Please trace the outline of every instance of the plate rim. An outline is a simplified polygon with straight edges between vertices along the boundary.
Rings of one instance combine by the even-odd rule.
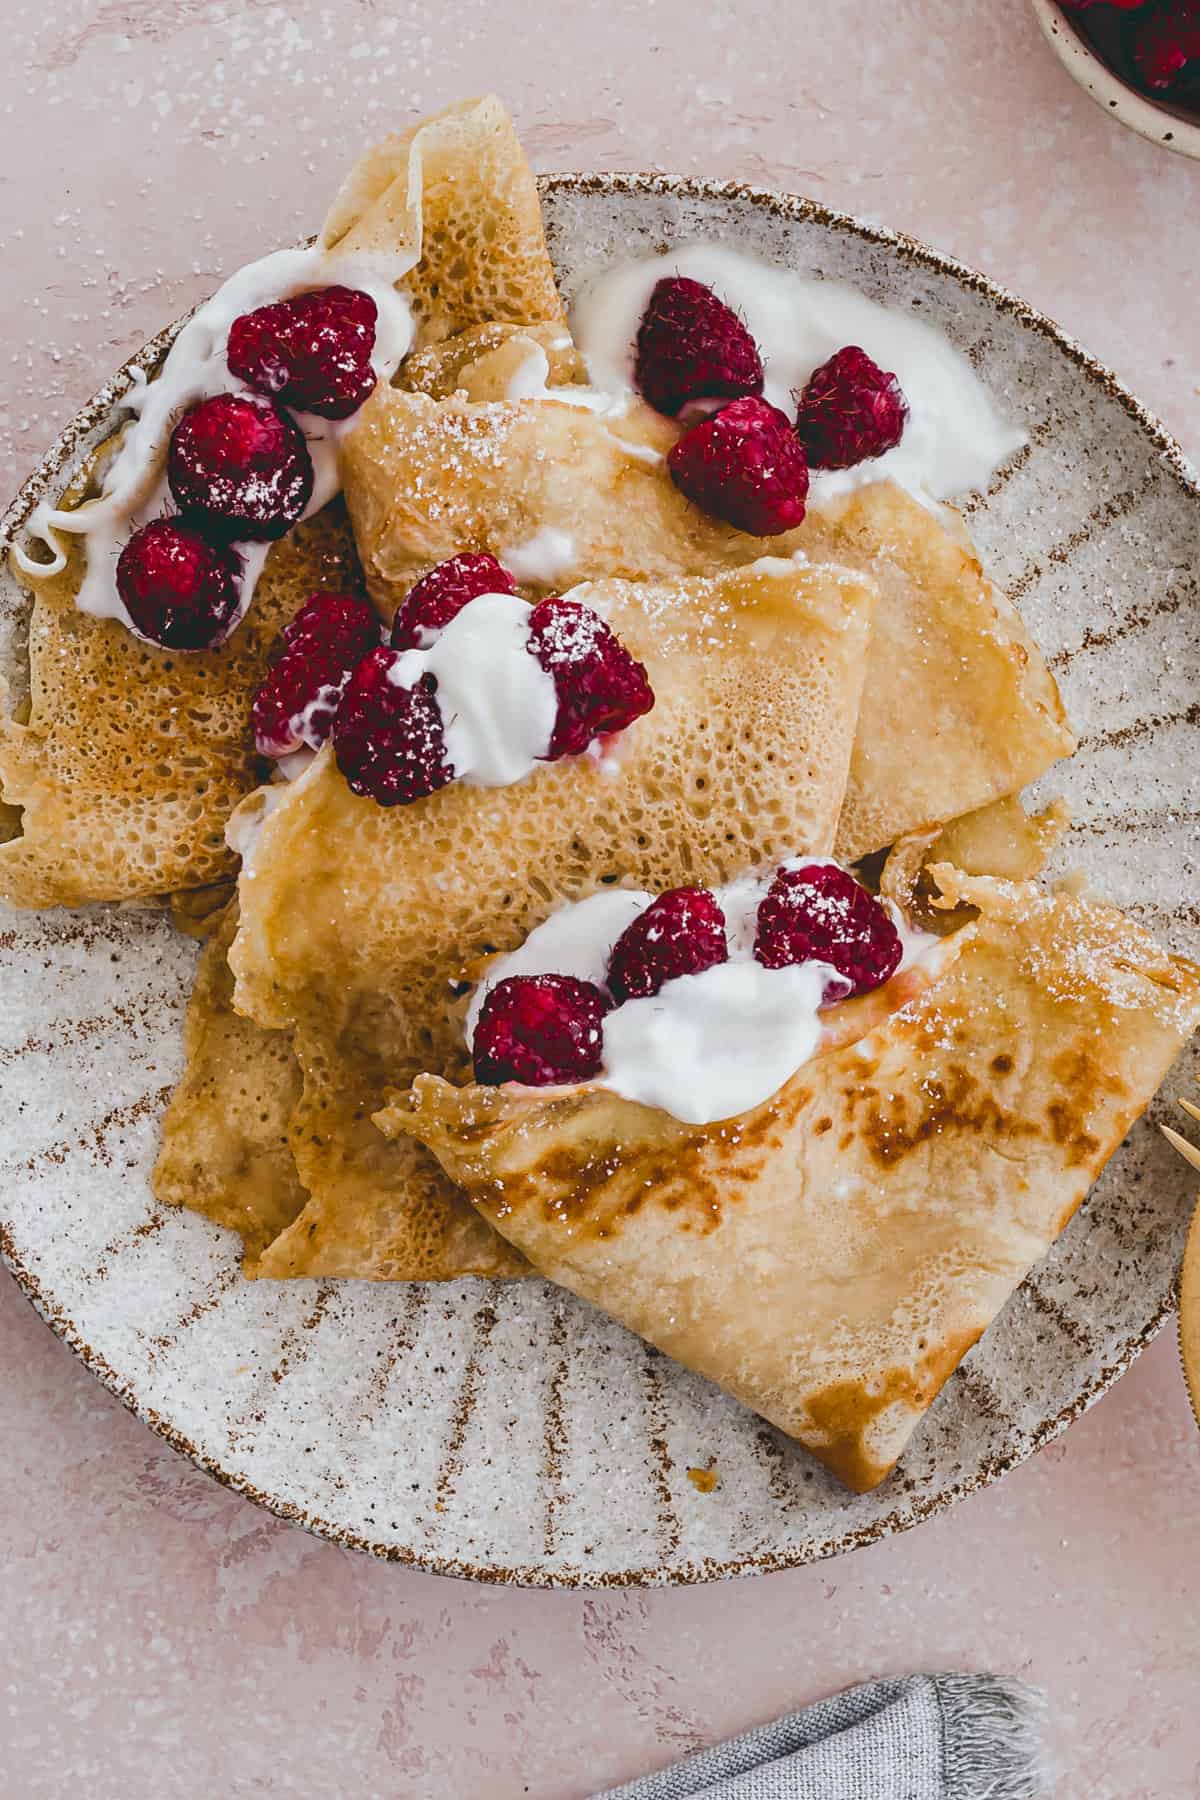
[[[1177,1325],[1177,1345],[1184,1378],[1185,1389],[1197,1427],[1200,1430],[1200,1361],[1193,1361],[1193,1335],[1185,1335],[1185,1323],[1194,1317],[1196,1341],[1200,1341],[1200,1199],[1195,1205],[1182,1259],[1179,1281],[1180,1292]]]
[[[1108,64],[1064,10],[1059,0],[1030,0],[1033,16],[1048,45],[1069,76],[1105,116],[1162,149],[1193,159],[1200,158],[1200,118],[1165,95],[1158,101],[1135,87]]]
[[[0,1258],[37,1314],[111,1394],[173,1449],[222,1486],[317,1537],[382,1561],[452,1578],[541,1589],[582,1590],[691,1585],[810,1565],[904,1532],[999,1479],[1052,1441],[1114,1385],[1164,1326],[1177,1305],[1178,1282],[1173,1283],[1146,1324],[1123,1342],[1118,1355],[1092,1376],[1074,1400],[1029,1431],[1021,1444],[929,1497],[909,1496],[890,1513],[834,1538],[727,1559],[684,1560],[655,1570],[624,1569],[610,1573],[579,1567],[559,1571],[480,1563],[403,1545],[376,1542],[261,1488],[204,1452],[162,1414],[138,1398],[129,1379],[83,1339],[75,1325],[20,1256],[5,1220],[0,1216]],[[1089,381],[1122,406],[1192,501],[1200,504],[1200,474],[1171,432],[1118,376],[1053,319],[992,278],[911,235],[827,206],[811,198],[748,182],[678,176],[656,171],[588,172],[558,171],[537,177],[540,195],[586,193],[610,195],[660,193],[707,201],[744,200],[781,218],[814,223],[887,249],[986,298],[1022,326],[1035,330],[1059,348]],[[138,372],[152,370],[195,310],[194,305],[129,356],[65,425],[0,515],[0,556],[5,556],[28,516],[92,430],[109,415]]]

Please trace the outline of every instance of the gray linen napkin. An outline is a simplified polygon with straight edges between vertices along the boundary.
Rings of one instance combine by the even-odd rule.
[[[1035,1800],[1049,1792],[1041,1756],[1038,1693],[1019,1681],[990,1675],[947,1675],[886,1679],[859,1686],[698,1753],[663,1770],[597,1796],[593,1800],[737,1800]]]

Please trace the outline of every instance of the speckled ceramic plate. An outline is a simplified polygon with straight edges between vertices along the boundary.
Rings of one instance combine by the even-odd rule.
[[[160,1114],[181,1062],[181,1025],[195,954],[159,914],[114,909],[1,917],[0,1064],[3,1069],[1,1227],[3,1250],[25,1292],[96,1373],[159,1433],[231,1487],[334,1540],[436,1571],[549,1585],[679,1582],[803,1563],[905,1528],[1004,1472],[1060,1431],[1115,1380],[1168,1314],[1195,1180],[1147,1119],[1134,1129],[1075,1220],[945,1389],[891,1480],[857,1498],[761,1421],[570,1297],[537,1282],[397,1287],[325,1283],[245,1284],[233,1240],[197,1217],[156,1209],[148,1185]],[[952,261],[802,200],[653,177],[552,178],[545,186],[552,249],[568,292],[583,269],[706,234],[836,278],[934,321],[965,349],[1030,439],[970,513],[986,558],[1017,599],[1057,673],[1083,746],[1047,785],[1068,797],[1076,822],[1063,855],[1177,949],[1200,952],[1195,862],[1200,726],[1196,561],[1200,493],[1175,444],[1118,384],[1043,318]],[[104,432],[129,375],[122,371],[68,429],[5,518],[4,537]],[[3,630],[20,631],[23,601],[12,585],[2,595]],[[167,331],[136,360],[150,368],[172,335]],[[694,1469],[716,1470],[715,1488],[688,1479]],[[1166,1092],[1179,1092],[1192,1071],[1178,1068]]]
[[[1185,1251],[1181,1280],[1181,1305],[1179,1325],[1179,1337],[1183,1368],[1194,1415],[1200,1427],[1200,1206],[1194,1215]]]

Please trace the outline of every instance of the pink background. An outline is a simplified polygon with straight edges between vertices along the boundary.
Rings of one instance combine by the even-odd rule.
[[[314,1541],[227,1494],[170,1452],[103,1392],[0,1277],[0,1523],[7,1544],[0,1593],[0,1790],[32,1800],[164,1800],[210,1794],[577,1797],[854,1680],[887,1670],[996,1667],[1046,1685],[1067,1800],[1200,1795],[1200,1443],[1185,1400],[1171,1332],[1070,1435],[996,1487],[903,1538],[813,1569],[709,1589],[579,1596],[478,1588],[380,1566]],[[1195,454],[1200,450],[1200,356],[1194,303],[1200,170],[1109,123],[1063,74],[1017,0],[869,0],[850,8],[815,0],[623,0],[534,10],[519,0],[461,0],[451,13],[397,0],[4,0],[6,74],[0,110],[0,339],[10,372],[0,422],[8,489],[115,362],[237,264],[316,225],[331,185],[366,138],[458,96],[494,86],[508,99],[539,168],[658,168],[778,184],[910,230],[997,277],[1051,314],[1121,373]]]

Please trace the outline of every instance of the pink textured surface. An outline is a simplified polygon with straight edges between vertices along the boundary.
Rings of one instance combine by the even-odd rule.
[[[1049,1688],[1066,1800],[1132,1800],[1200,1794],[1196,1525],[1200,1451],[1168,1335],[1066,1439],[947,1517],[851,1559],[718,1589],[586,1597],[472,1588],[375,1565],[309,1539],[225,1493],[171,1454],[99,1389],[3,1279],[0,1285],[5,1580],[0,1591],[0,1764],[6,1794],[168,1800],[201,1792],[290,1794],[576,1796],[871,1673],[925,1667],[995,1668],[1024,1673]],[[0,240],[8,271],[0,306],[10,370],[0,423],[8,489],[113,364],[239,262],[316,224],[331,181],[367,137],[461,93],[495,86],[508,98],[539,167],[653,167],[777,184],[913,231],[1023,292],[1110,362],[1196,454],[1200,447],[1200,359],[1190,287],[1200,170],[1111,126],[1056,65],[1023,8],[908,0],[844,10],[807,0],[696,13],[677,0],[555,8],[530,36],[515,0],[465,0],[450,21],[404,0],[332,7],[315,0],[53,0],[49,7],[7,0],[10,76],[0,108]]]

